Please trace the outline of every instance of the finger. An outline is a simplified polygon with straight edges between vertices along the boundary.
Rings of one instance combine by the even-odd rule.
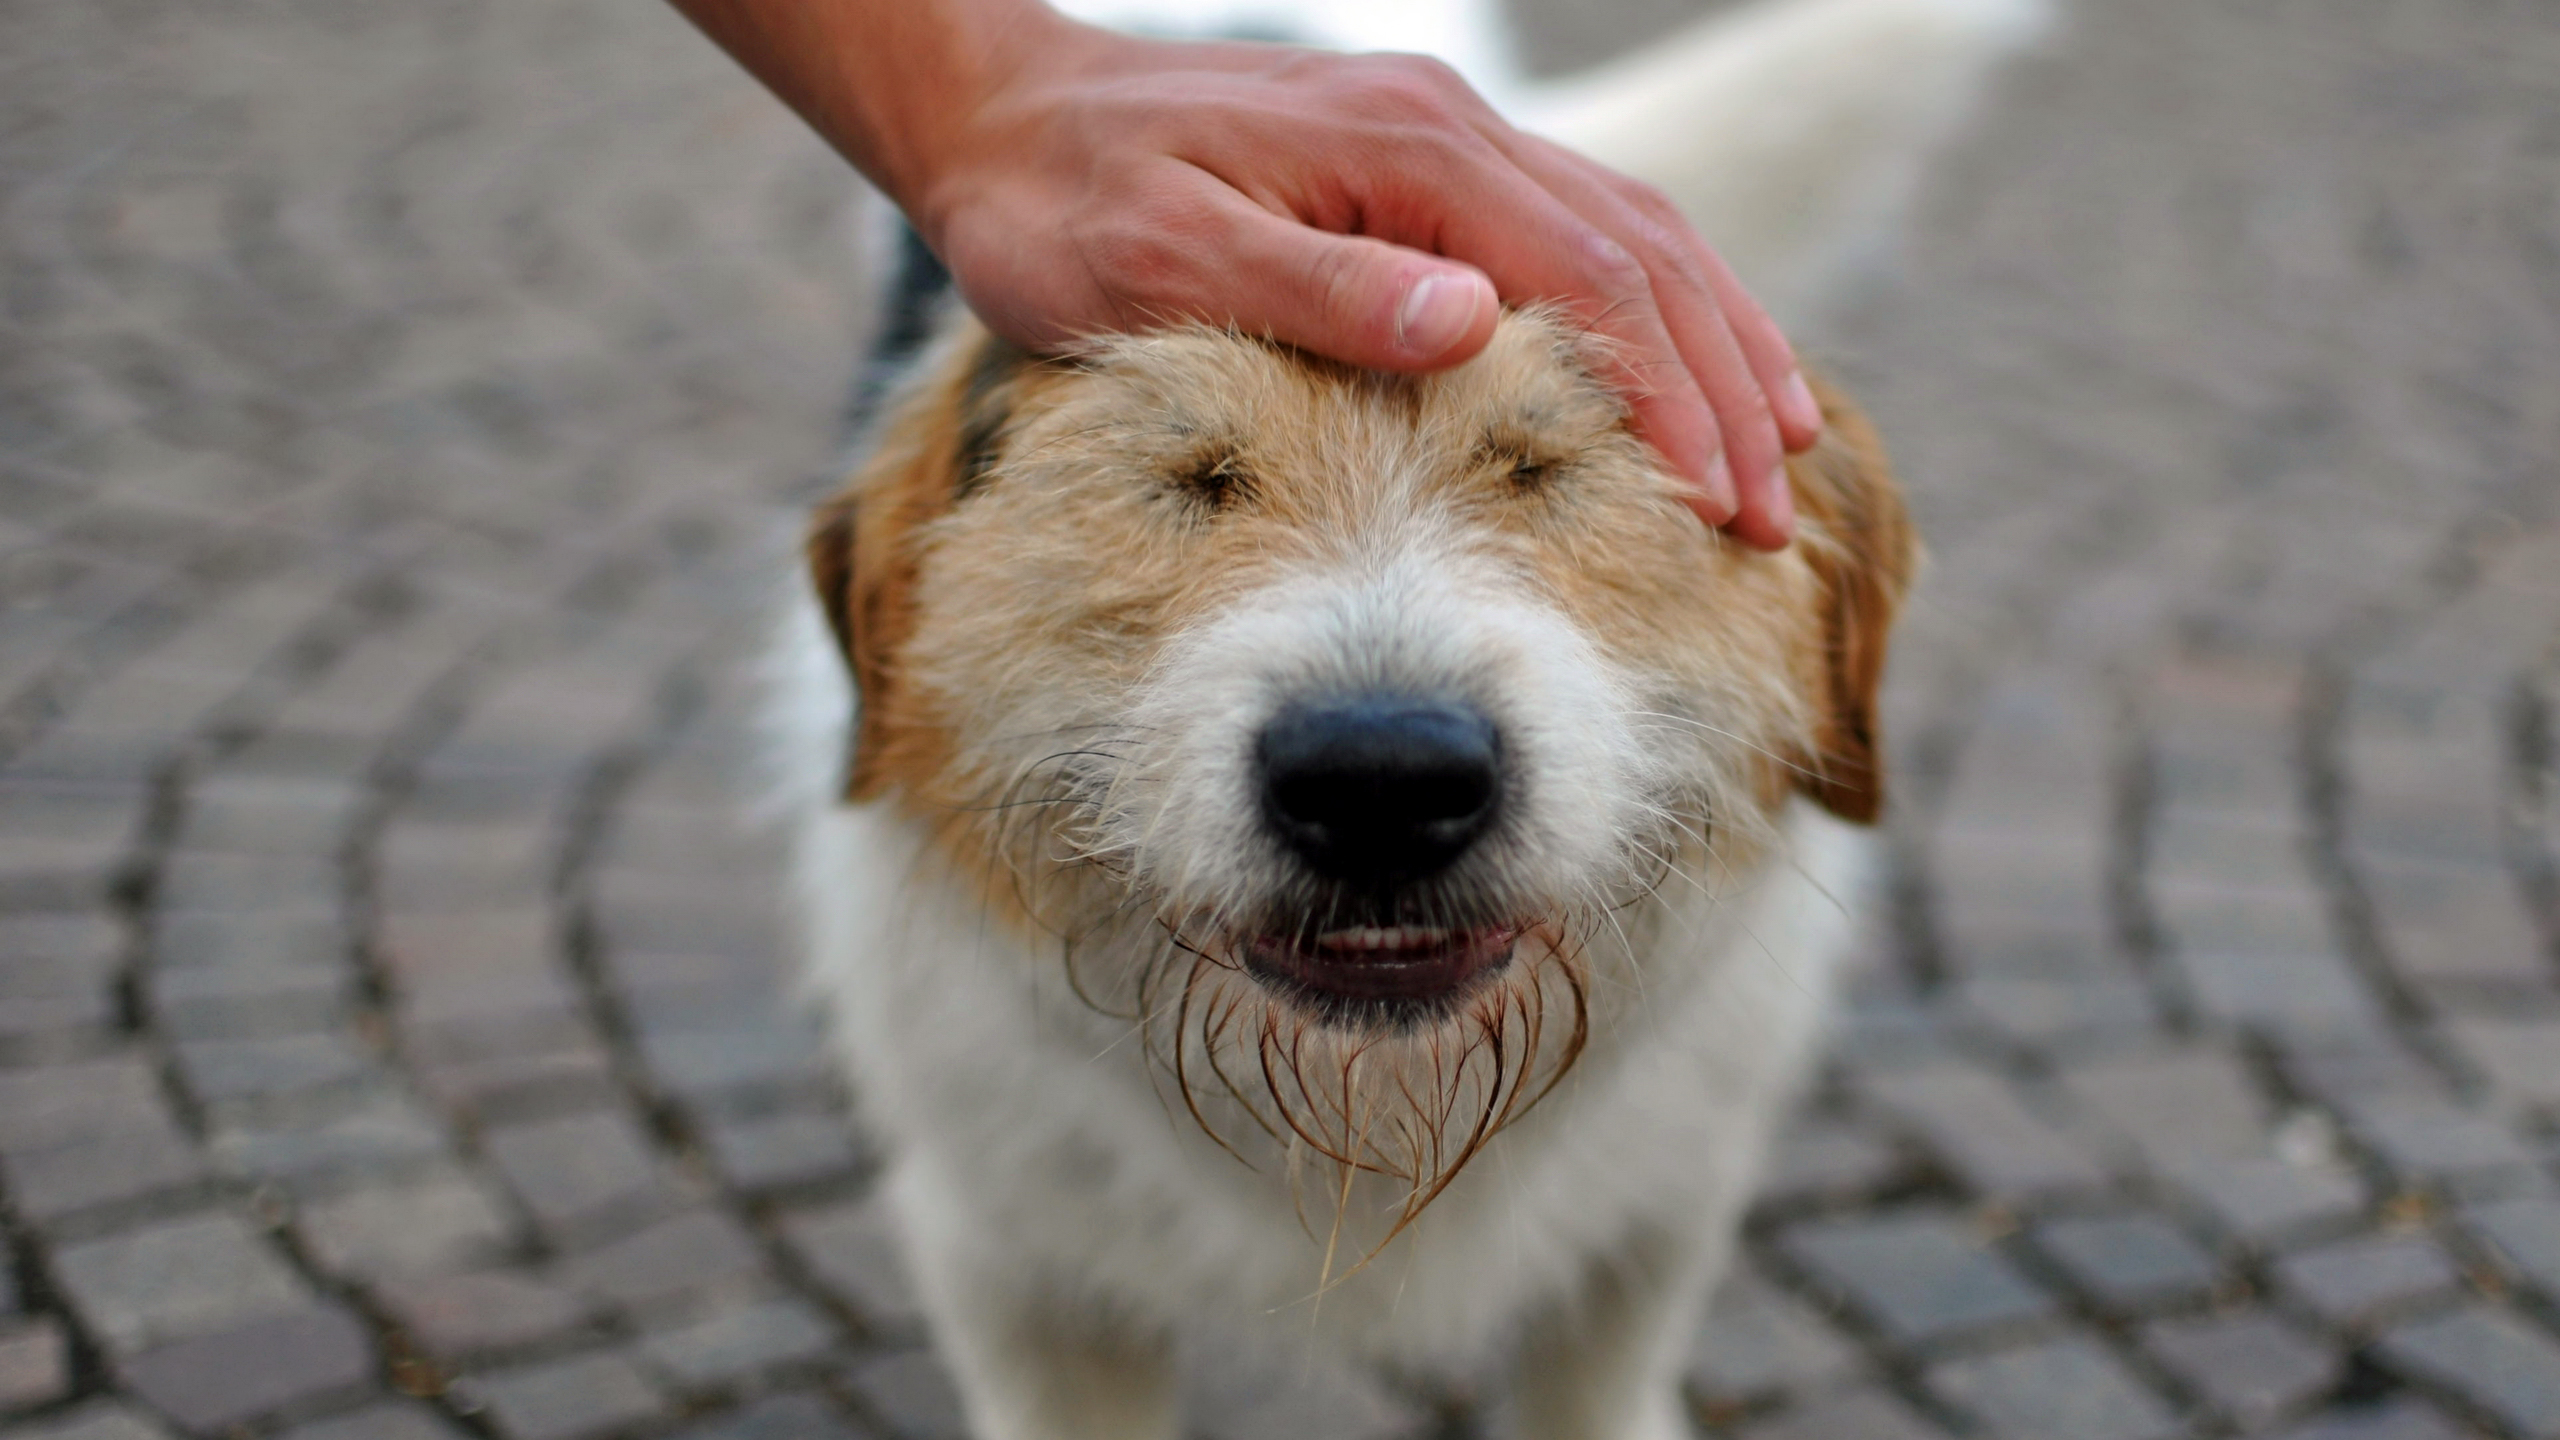
[[[1692,231],[1686,231],[1694,260],[1706,277],[1724,317],[1762,387],[1779,424],[1784,447],[1793,454],[1808,450],[1818,441],[1825,423],[1821,408],[1802,371],[1799,359],[1775,321],[1748,291],[1721,256]]]
[[[1768,393],[1692,252],[1705,249],[1666,203],[1574,154],[1530,137],[1521,137],[1520,155],[1532,175],[1580,213],[1617,236],[1645,268],[1655,306],[1704,403],[1713,411],[1736,489],[1736,536],[1785,539],[1792,516],[1782,472],[1783,437]],[[1649,425],[1666,396],[1658,393],[1639,402]]]
[[[1637,428],[1700,493],[1694,503],[1708,523],[1721,525],[1732,517],[1737,500],[1723,432],[1690,364],[1667,326],[1648,268],[1631,251],[1498,151],[1487,146],[1483,163],[1441,168],[1443,204],[1429,216],[1392,217],[1391,233],[1407,233],[1432,220],[1439,251],[1480,267],[1506,301],[1555,301],[1614,343],[1600,356],[1600,378],[1628,397]],[[1775,458],[1774,441],[1763,447]]]
[[[1493,282],[1473,267],[1378,239],[1321,232],[1229,193],[1206,199],[1202,226],[1211,231],[1192,253],[1217,257],[1214,271],[1196,263],[1170,278],[1164,293],[1139,298],[1160,311],[1199,315],[1364,368],[1417,372],[1454,365],[1476,354],[1490,339],[1501,312]]]

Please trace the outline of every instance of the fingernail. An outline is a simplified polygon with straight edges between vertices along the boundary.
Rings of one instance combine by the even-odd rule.
[[[1784,537],[1792,539],[1795,515],[1789,472],[1784,464],[1776,466],[1769,483],[1769,521],[1772,529]]]
[[[1396,336],[1399,346],[1419,358],[1435,358],[1453,347],[1472,326],[1478,303],[1477,286],[1471,277],[1440,273],[1425,275],[1409,289],[1396,315]]]
[[[1719,524],[1728,519],[1739,509],[1737,494],[1726,455],[1719,451],[1709,462],[1704,479],[1703,491],[1710,507],[1720,512]]]
[[[1780,403],[1787,410],[1789,419],[1797,428],[1817,431],[1823,427],[1823,417],[1821,408],[1802,372],[1791,371],[1781,387]]]

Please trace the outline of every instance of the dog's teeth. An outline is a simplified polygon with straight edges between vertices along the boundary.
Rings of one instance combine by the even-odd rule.
[[[1415,949],[1445,943],[1448,932],[1441,929],[1405,926],[1401,927],[1362,927],[1326,932],[1317,937],[1316,944],[1321,949],[1350,951]]]

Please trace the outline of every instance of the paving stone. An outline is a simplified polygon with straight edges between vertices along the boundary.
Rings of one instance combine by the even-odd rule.
[[[2061,977],[1997,974],[1971,976],[1961,985],[1961,1003],[2015,1042],[2047,1046],[2090,1038],[2144,1032],[2157,1023],[2157,1009],[2147,988],[2126,976]]]
[[[812,1113],[788,1113],[732,1122],[706,1123],[701,1136],[717,1167],[730,1184],[751,1193],[844,1178],[863,1168],[868,1161],[855,1139],[851,1116],[829,1111]]]
[[[301,1188],[388,1170],[398,1170],[450,1159],[451,1138],[436,1117],[405,1096],[368,1093],[324,1120],[305,1117],[272,1117],[221,1126],[210,1138],[208,1149],[218,1167],[232,1174]]]
[[[887,1215],[877,1199],[782,1214],[777,1223],[785,1239],[811,1273],[878,1334],[893,1337],[921,1336],[925,1320]]]
[[[1881,1191],[1899,1181],[1911,1168],[1911,1158],[1886,1137],[1866,1125],[1800,1117],[1778,1127],[1755,1195],[1762,1203],[1841,1199]]]
[[[277,1440],[465,1440],[466,1433],[435,1411],[414,1401],[394,1400],[374,1403],[351,1413],[298,1425],[281,1433]]]
[[[2196,1201],[2227,1236],[2245,1243],[2262,1246],[2310,1230],[2350,1221],[2361,1214],[2367,1201],[2363,1185],[2348,1171],[2322,1166],[2298,1166],[2276,1158],[2211,1161],[2174,1169],[2177,1185]]]
[[[2371,1028],[2380,1022],[2380,1012],[2365,982],[2339,955],[2323,951],[2294,952],[2187,949],[2176,953],[2173,962],[2201,1014],[2226,1023],[2316,1031]]]
[[[207,1105],[233,1100],[254,1100],[357,1081],[373,1073],[374,1059],[344,1035],[323,1032],[256,1040],[201,1041],[177,1047],[177,1068],[192,1094]]]
[[[288,966],[334,967],[347,962],[351,947],[334,903],[280,912],[242,913],[233,912],[161,913],[156,917],[153,951],[160,965],[175,967]]]
[[[807,1393],[765,1396],[730,1412],[677,1431],[675,1440],[871,1440],[854,1429],[823,1400]]]
[[[1939,1440],[1947,1433],[1917,1416],[1905,1402],[1879,1391],[1868,1389],[1813,1397],[1765,1421],[1741,1429],[1742,1440]]]
[[[2497,1419],[2514,1432],[2540,1440],[2560,1434],[2560,1345],[2510,1312],[2474,1304],[2452,1312],[2412,1321],[2385,1334],[2378,1348],[2384,1361],[2450,1392]]]
[[[115,1349],[129,1354],[155,1342],[226,1328],[255,1315],[297,1309],[310,1299],[305,1286],[263,1237],[232,1215],[214,1213],[152,1223],[114,1236],[62,1246],[54,1254],[53,1267],[60,1284],[87,1325]]]
[[[0,1156],[0,1168],[20,1209],[38,1220],[53,1220],[85,1210],[164,1193],[182,1192],[200,1183],[207,1173],[203,1158],[166,1116],[155,1116],[146,1127],[126,1127]]]
[[[123,1362],[120,1373],[136,1394],[188,1430],[221,1430],[301,1402],[356,1389],[373,1379],[376,1361],[369,1337],[356,1317],[335,1306],[314,1305],[245,1321],[235,1327],[150,1348]]]
[[[1736,1272],[1719,1287],[1690,1354],[1686,1379],[1702,1396],[1738,1399],[1795,1389],[1842,1374],[1858,1364],[1854,1350],[1808,1308],[1747,1272]]]
[[[0,1430],[10,1440],[169,1440],[171,1432],[136,1408],[117,1400],[100,1399],[88,1401],[70,1410]]]
[[[564,1263],[562,1277],[611,1302],[628,1307],[647,1307],[696,1289],[739,1286],[761,1273],[762,1261],[753,1241],[734,1219],[722,1212],[699,1210],[658,1222],[634,1233],[581,1254]]]
[[[2077,1440],[2162,1440],[2181,1433],[2182,1427],[2164,1402],[2137,1382],[2112,1355],[2088,1339],[2068,1338],[1941,1364],[1929,1373],[1930,1387],[1956,1409],[1975,1418],[1994,1435],[2021,1440],[2052,1440],[2065,1435]]]
[[[0,1070],[0,1153],[24,1152],[103,1133],[153,1129],[167,1123],[168,1110],[153,1069],[141,1058],[119,1057],[17,1070]]]
[[[2560,1200],[2544,1197],[2528,1197],[2484,1203],[2464,1209],[2461,1218],[2467,1229],[2480,1238],[2506,1275],[2533,1285],[2547,1297],[2560,1299]]]
[[[2204,1159],[2246,1158],[2264,1154],[2264,1100],[2231,1056],[2218,1049],[2198,1047],[2172,1052],[2098,1060],[2072,1068],[2067,1081],[2071,1092],[2139,1147],[2157,1165],[2172,1166]]]
[[[2434,1241],[2420,1236],[2362,1238],[2289,1255],[2275,1262],[2274,1271],[2285,1291],[2336,1325],[2366,1325],[2385,1312],[2447,1293],[2461,1284],[2461,1274]]]
[[[395,1278],[374,1286],[375,1297],[417,1345],[433,1356],[455,1359],[522,1348],[592,1326],[602,1318],[601,1306],[572,1288],[520,1272],[495,1270],[451,1275]]]
[[[2481,1016],[2453,1018],[2446,1025],[2456,1046],[2503,1096],[2534,1105],[2560,1104],[2560,1020]]]
[[[369,1277],[448,1271],[497,1257],[516,1239],[497,1201],[481,1187],[459,1174],[422,1176],[313,1201],[300,1208],[296,1223],[315,1260],[334,1276]]]
[[[509,1440],[575,1440],[630,1428],[656,1419],[664,1413],[664,1400],[638,1367],[620,1353],[604,1352],[477,1374],[469,1382],[469,1394],[484,1404],[499,1433]]]
[[[2434,1181],[2458,1186],[2511,1179],[2536,1169],[2536,1159],[2513,1134],[2487,1115],[2443,1101],[2410,1096],[2380,1097],[2349,1110],[2349,1129],[2399,1174],[2413,1181]]]
[[[682,1390],[725,1384],[781,1366],[811,1361],[827,1354],[837,1344],[834,1329],[816,1309],[797,1300],[775,1299],[739,1306],[646,1337],[639,1348],[645,1360],[670,1386]]]
[[[2446,1419],[2440,1410],[2415,1399],[2400,1396],[2377,1405],[2343,1407],[2277,1433],[2273,1440],[2469,1440],[2471,1432]]]
[[[71,1381],[68,1336],[58,1321],[51,1318],[40,1318],[30,1321],[0,1323],[0,1412],[11,1412],[54,1400],[69,1392]]]
[[[351,974],[333,967],[271,964],[244,964],[219,966],[153,967],[147,978],[153,1018],[162,1032],[182,1040],[231,1039],[324,1029],[343,1021],[351,988]]]
[[[2095,1188],[2106,1183],[2105,1171],[2068,1135],[2027,1109],[2007,1084],[1989,1073],[1968,1067],[1934,1067],[1871,1077],[1862,1087],[1878,1106],[1909,1121],[1976,1191],[1995,1197],[2017,1197]]]
[[[968,1429],[957,1389],[947,1371],[930,1351],[910,1350],[852,1361],[845,1369],[846,1383],[863,1409],[897,1440],[967,1440]]]
[[[541,1226],[568,1235],[592,1232],[602,1226],[663,1210],[673,1203],[674,1193],[637,1126],[619,1112],[595,1112],[491,1130],[483,1136],[483,1149]]]
[[[699,1096],[731,1091],[825,1091],[832,1079],[814,1027],[776,1015],[736,1016],[713,1028],[696,1021],[677,1028],[641,1030],[636,1038],[643,1057],[658,1084],[680,1095]]]
[[[1985,1327],[2033,1320],[2050,1313],[2054,1305],[1963,1219],[1938,1213],[1906,1213],[1818,1222],[1792,1227],[1782,1238],[1787,1251],[1903,1343],[1931,1342]]]
[[[2083,1290],[2108,1309],[2132,1309],[2193,1296],[2209,1290],[2221,1275],[2214,1258],[2174,1225],[2152,1214],[2056,1219],[2034,1227],[2036,1245],[2053,1258]]]
[[[2271,1316],[2253,1311],[2233,1314],[2163,1320],[2143,1330],[2144,1347],[2173,1374],[2204,1398],[2216,1411],[2248,1431],[2258,1429],[2333,1388],[2345,1368],[2336,1354]]]

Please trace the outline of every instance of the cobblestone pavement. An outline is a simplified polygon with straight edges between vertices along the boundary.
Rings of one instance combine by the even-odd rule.
[[[211,8],[106,0],[0,7],[0,1425],[5,1440],[289,1435],[292,1440],[811,1440],[952,1435],[951,1407],[865,1198],[868,1161],[777,975],[772,842],[739,819],[752,634],[793,506],[824,471],[863,318],[852,185],[816,146],[657,6],[589,0],[270,0]],[[1784,1148],[1690,1375],[1700,1426],[1725,1440],[2560,1437],[2560,810],[2552,807],[2560,622],[2560,28],[2530,0],[2089,0],[2065,41],[2022,68],[1928,198],[1905,264],[1810,335],[1872,402],[1901,453],[1937,557],[1897,664],[1901,877],[1821,1086]],[[1201,1381],[1212,1438],[1464,1436],[1475,1424],[1368,1382],[1225,1373]]]

